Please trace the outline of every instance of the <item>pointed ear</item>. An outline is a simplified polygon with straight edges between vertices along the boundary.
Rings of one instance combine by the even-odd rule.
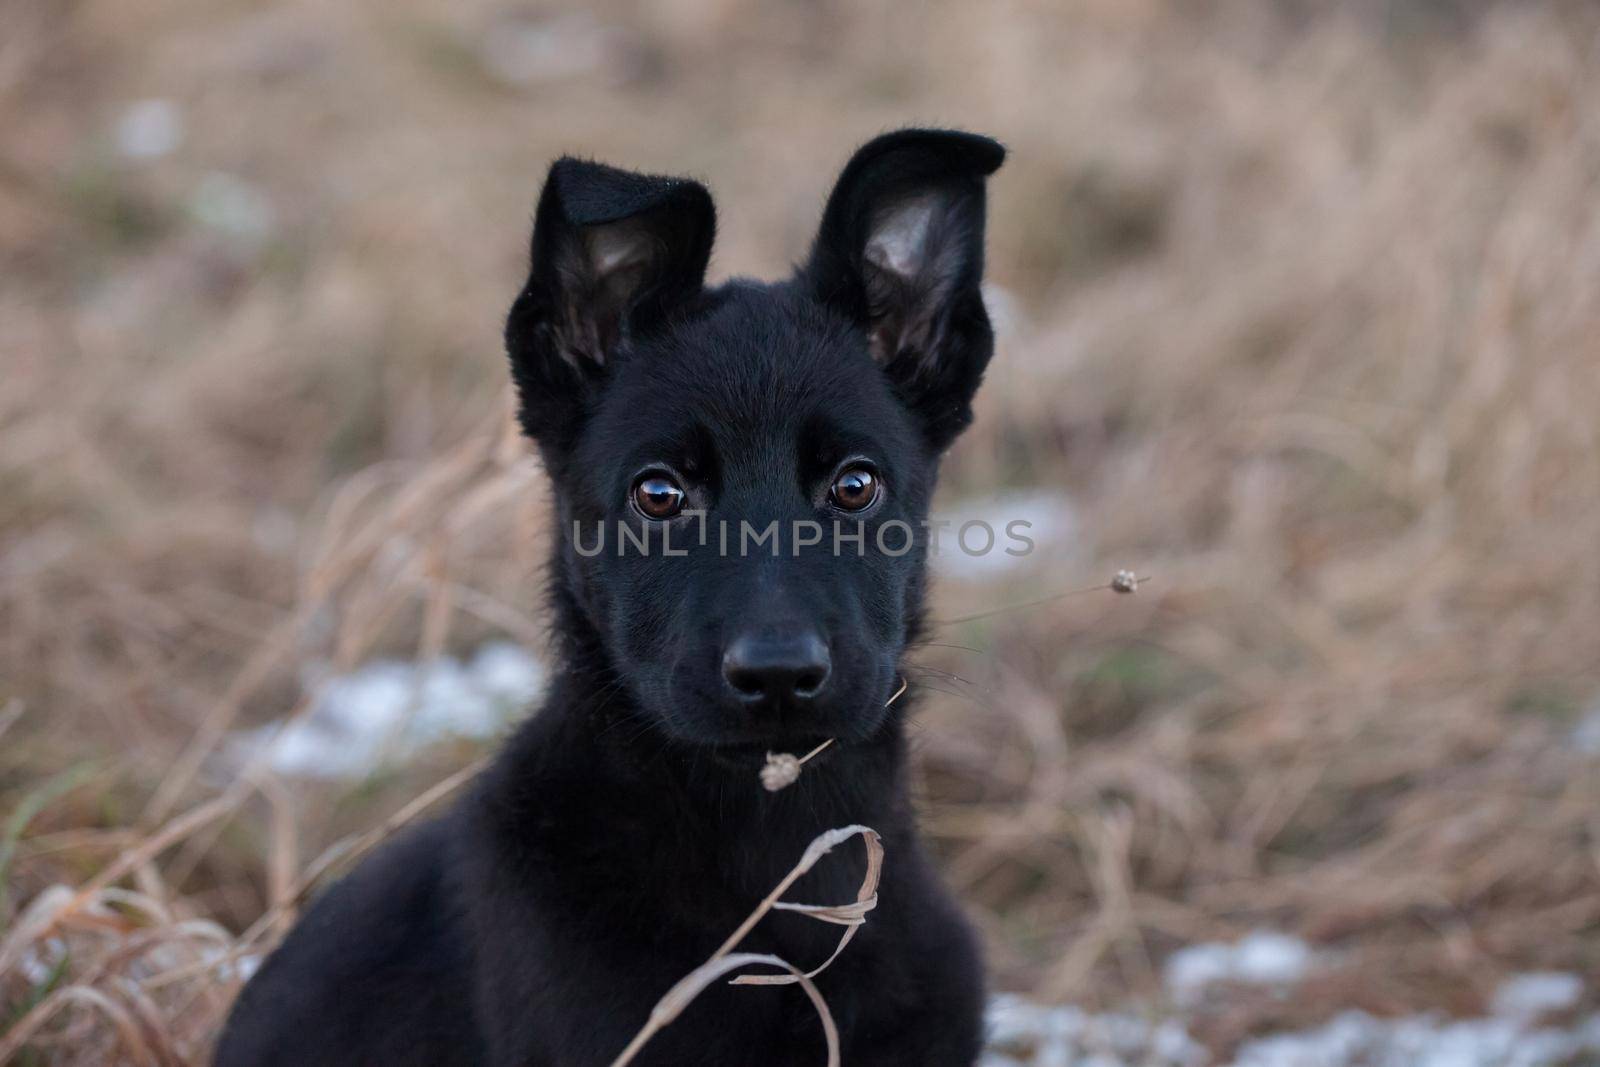
[[[985,179],[1003,163],[1004,147],[989,138],[960,132],[910,129],[881,136],[862,147],[848,163],[827,202],[819,233],[800,278],[818,300],[839,310],[866,331],[871,350],[905,402],[919,416],[935,449],[944,449],[971,420],[971,402],[993,349],[993,335],[980,293],[985,225]]]
[[[564,157],[552,165],[538,205],[532,237],[530,276],[508,315],[505,338],[526,432],[548,449],[569,447],[588,405],[629,341],[654,329],[701,290],[714,236],[714,209],[708,190],[692,181],[639,174]]]

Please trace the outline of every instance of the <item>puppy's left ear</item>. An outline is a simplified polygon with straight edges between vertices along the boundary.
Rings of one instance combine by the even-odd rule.
[[[846,166],[828,200],[818,236],[799,277],[816,299],[839,310],[866,331],[870,349],[906,404],[917,414],[932,445],[941,451],[971,422],[971,402],[993,351],[993,334],[980,292],[986,210],[985,179],[1000,167],[1006,150],[995,140],[964,132],[909,129],[881,136],[861,148]]]

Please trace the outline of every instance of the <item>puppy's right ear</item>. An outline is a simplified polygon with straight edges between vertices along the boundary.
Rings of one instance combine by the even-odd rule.
[[[532,238],[530,276],[508,315],[505,339],[520,400],[520,416],[525,431],[548,450],[569,447],[592,401],[631,339],[653,330],[702,288],[714,236],[714,208],[708,190],[693,181],[645,175],[564,157],[552,165],[537,210]]]

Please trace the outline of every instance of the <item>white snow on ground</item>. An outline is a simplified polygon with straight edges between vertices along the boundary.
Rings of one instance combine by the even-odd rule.
[[[992,999],[988,1015],[990,1051],[986,1052],[980,1067],[1123,1067],[1136,1064],[1145,1067],[1202,1067],[1208,1059],[1206,1051],[1191,1038],[1179,1020],[1154,1021],[1131,1013],[1088,1013],[1074,1006],[1045,1007],[1003,994]]]
[[[1178,1005],[1193,1006],[1203,998],[1208,989],[1226,982],[1283,987],[1294,985],[1312,969],[1314,958],[1311,948],[1300,940],[1270,931],[1254,931],[1234,944],[1204,943],[1188,946],[1172,954],[1164,970],[1165,983],[1172,998]]]
[[[240,764],[265,750],[269,767],[281,775],[318,778],[360,778],[388,764],[404,762],[428,745],[450,737],[485,738],[496,735],[523,712],[543,687],[544,669],[531,653],[518,646],[503,642],[484,645],[467,661],[446,655],[420,664],[387,659],[370,663],[352,672],[308,681],[307,688],[315,694],[311,710],[297,719],[242,732],[233,739],[231,753]]]
[[[1583,981],[1575,975],[1556,972],[1536,972],[1516,976],[1503,983],[1496,992],[1492,1005],[1493,1014],[1501,1017],[1531,1021],[1545,1015],[1570,1009],[1579,1002],[1583,994]]]
[[[237,980],[242,983],[250,980],[259,969],[264,957],[264,953],[248,953],[234,958],[222,945],[203,953],[205,962],[214,964],[214,972],[219,981],[230,982]]]
[[[1572,731],[1572,744],[1579,752],[1589,756],[1600,756],[1600,697],[1597,697],[1585,711]]]
[[[1003,344],[1013,338],[1031,332],[1031,325],[1022,306],[1022,302],[1013,292],[991,281],[985,281],[981,287],[982,298],[998,343]]]
[[[154,98],[133,102],[124,109],[115,126],[115,139],[118,150],[126,159],[142,161],[157,159],[170,154],[182,144],[185,131],[183,115],[175,103],[168,99]]]
[[[494,79],[509,87],[524,88],[580,76],[607,66],[617,67],[627,62],[625,42],[619,32],[601,24],[588,11],[548,18],[522,14],[508,15],[496,20],[482,38],[478,55],[485,71]]]
[[[276,225],[277,215],[271,201],[261,189],[239,177],[222,171],[211,171],[202,176],[190,199],[190,213],[200,223],[247,246],[256,246],[270,236]]]
[[[68,950],[65,943],[60,937],[51,937],[26,949],[19,958],[17,964],[18,970],[29,983],[36,987],[41,986],[48,982]]]
[[[1325,1024],[1304,1030],[1259,1036],[1242,1043],[1226,1067],[1592,1067],[1600,1062],[1600,1013],[1587,1014],[1557,1026],[1551,1020],[1569,1016],[1584,996],[1584,983],[1576,974],[1532,973],[1511,977],[1498,989],[1488,1017],[1454,1020],[1432,1015],[1383,1020],[1359,1011],[1342,1012]],[[1281,989],[1285,992],[1324,962],[1308,945],[1281,934],[1258,930],[1234,944],[1197,944],[1170,956],[1164,976],[1177,1013],[1089,1012],[1074,1006],[1045,1007],[1008,994],[994,997],[989,1010],[990,1041],[981,1067],[1208,1067],[1216,1061],[1189,1033],[1198,1006],[1210,993],[1225,1003],[1225,987],[1242,983]]]
[[[1600,1015],[1592,1015],[1569,1029],[1540,1028],[1518,1020],[1493,1017],[1452,1021],[1430,1016],[1383,1020],[1351,1010],[1319,1028],[1255,1039],[1240,1048],[1233,1067],[1485,1067],[1582,1067],[1595,1063],[1600,1053]]]

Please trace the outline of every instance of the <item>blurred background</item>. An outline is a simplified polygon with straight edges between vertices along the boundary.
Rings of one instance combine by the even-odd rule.
[[[1001,339],[976,426],[951,453],[940,504],[945,514],[1031,518],[1041,550],[1026,559],[941,559],[934,613],[942,621],[916,655],[918,791],[932,845],[988,944],[996,1001],[994,1065],[1600,1064],[1600,31],[1593,5],[1425,0],[1027,3],[666,0],[591,4],[7,0],[0,4],[0,1002],[0,1062],[198,1064],[237,984],[325,872],[452,789],[537,692],[544,668],[541,566],[549,545],[542,474],[511,428],[501,318],[524,275],[528,225],[544,167],[561,151],[708,181],[722,215],[712,274],[778,274],[803,252],[837,169],[861,140],[910,122],[959,125],[1001,137],[1012,155],[991,186],[989,292]],[[1121,567],[1152,576],[1134,597],[1101,591],[1012,606],[1106,581]]]

